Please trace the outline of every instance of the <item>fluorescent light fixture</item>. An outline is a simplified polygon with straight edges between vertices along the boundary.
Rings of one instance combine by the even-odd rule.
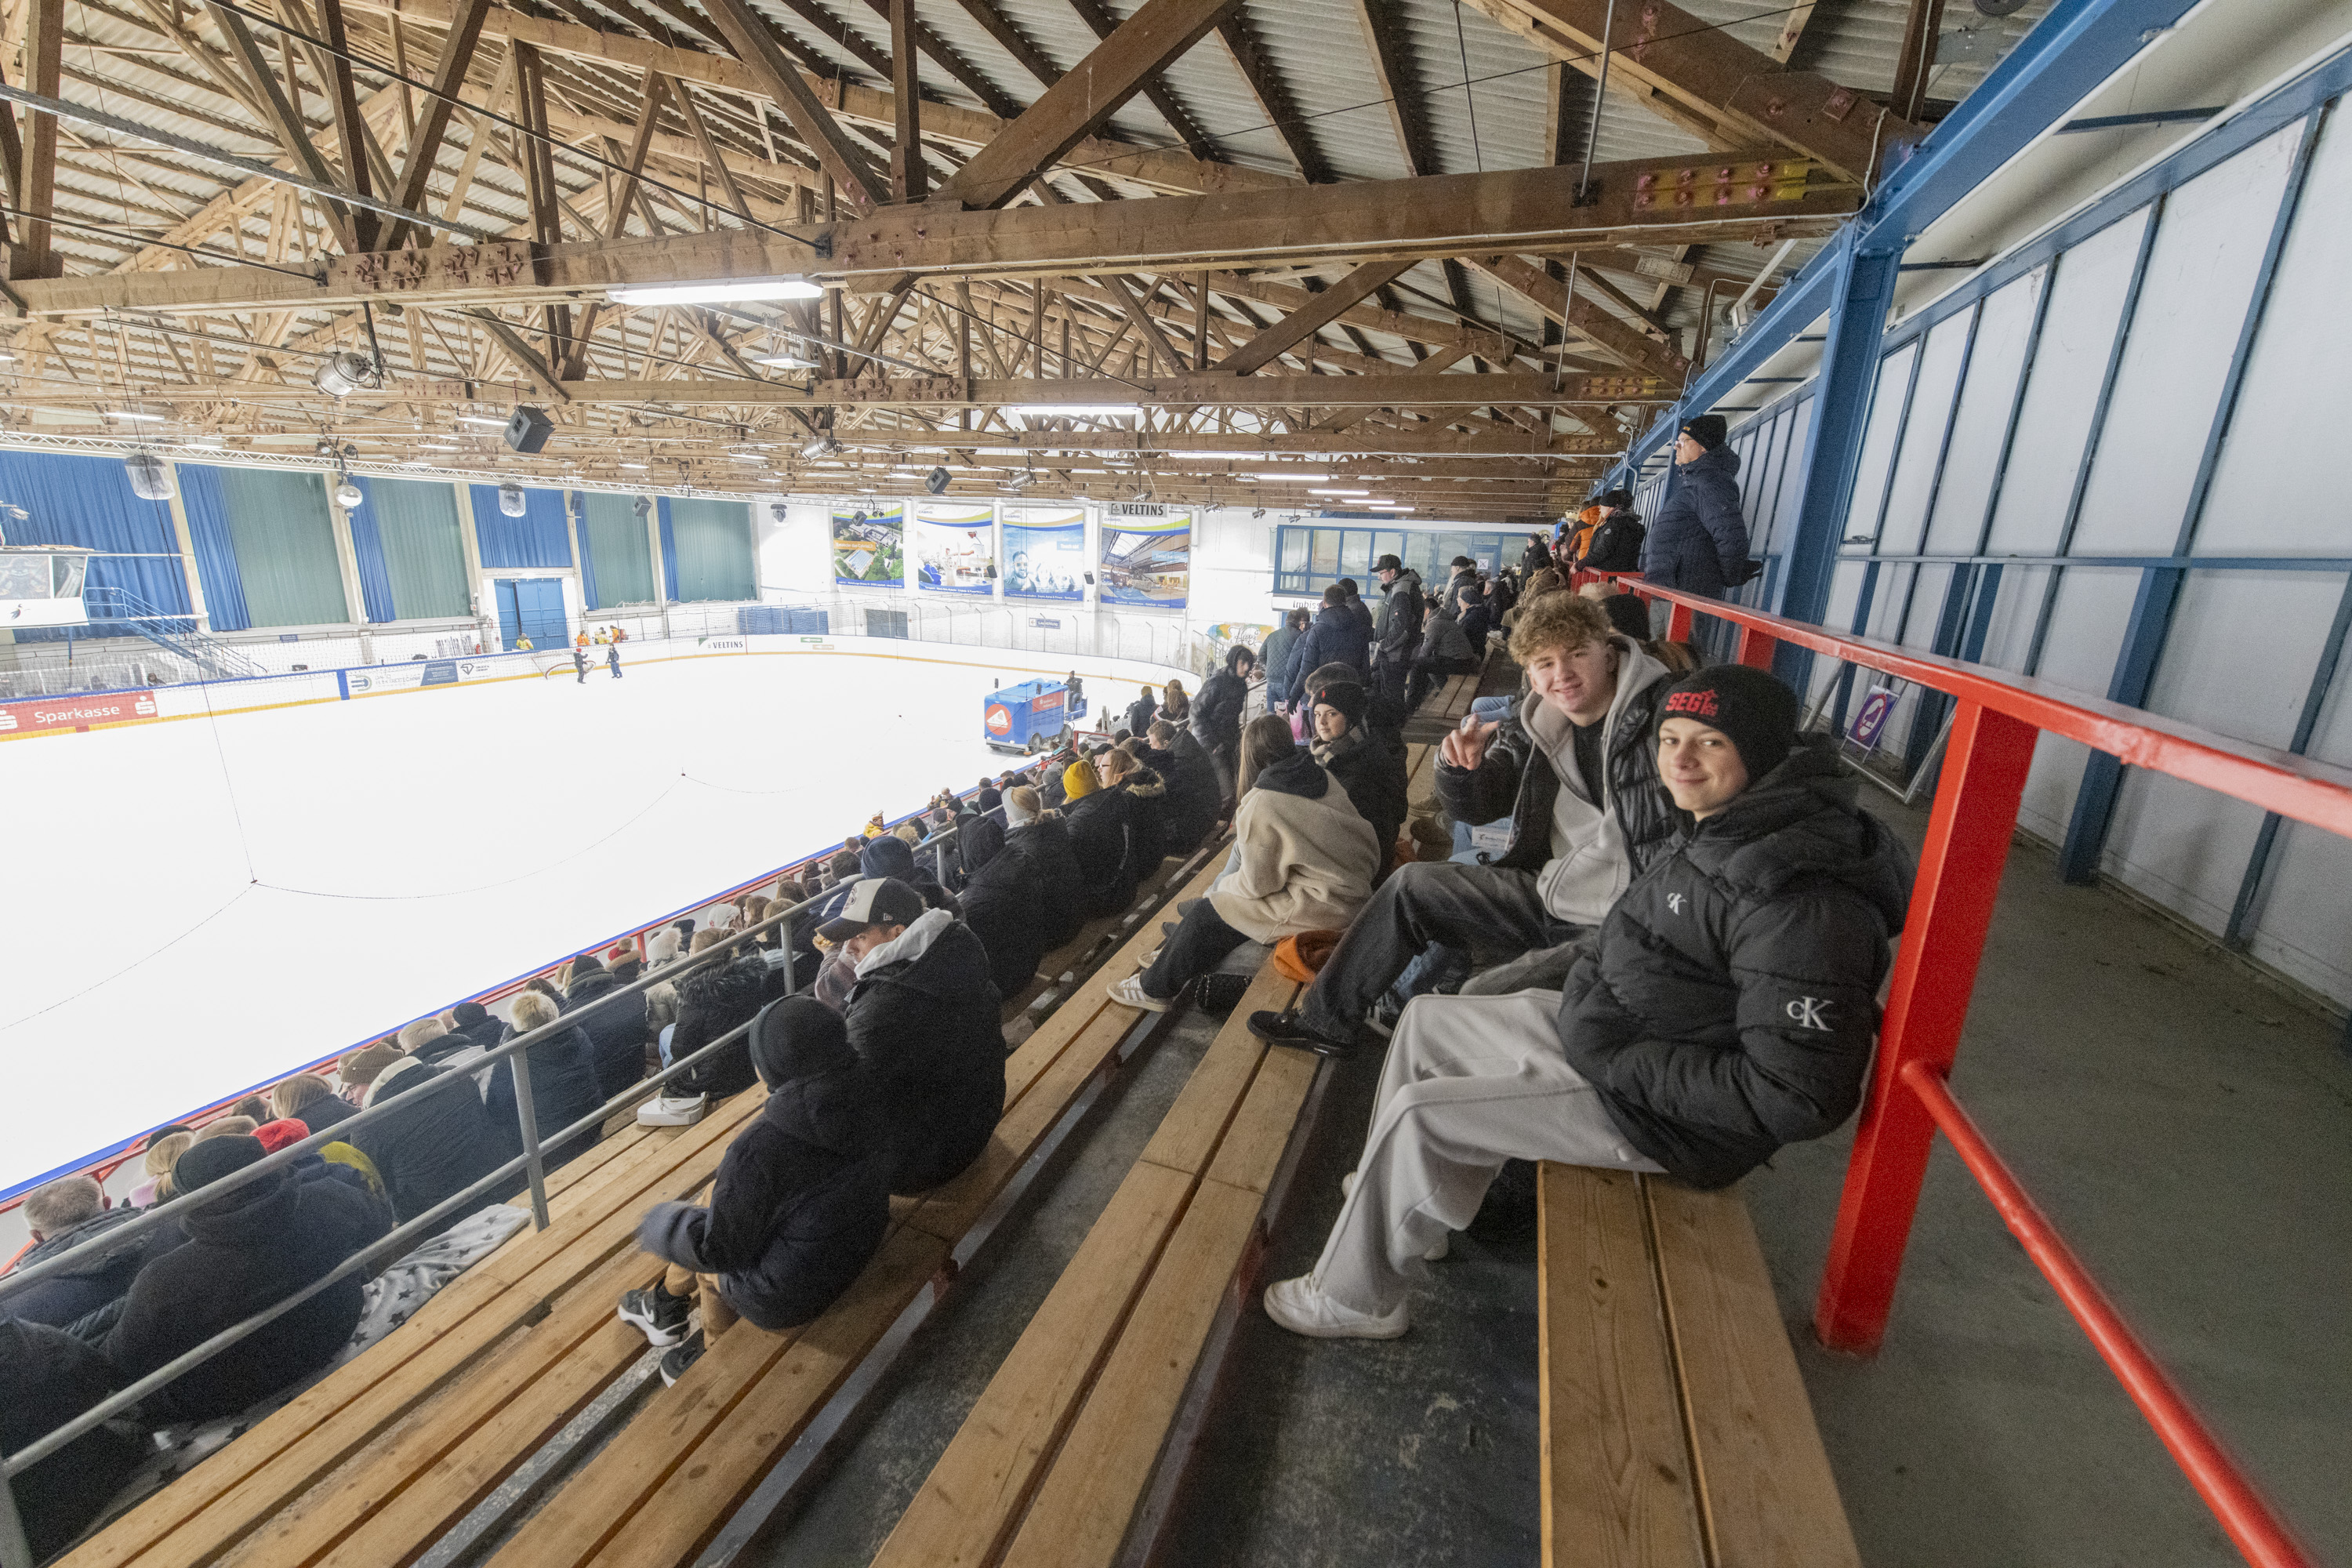
[[[648,469],[649,465],[642,463],[621,462],[616,466],[622,469],[644,471]]]
[[[1310,488],[1308,493],[1315,495],[1338,498],[1362,498],[1369,497],[1370,492],[1367,490],[1348,489]]]
[[[142,422],[163,422],[166,416],[146,413],[128,411],[107,410],[103,416],[110,419]]]
[[[1369,508],[1391,510],[1409,511],[1418,510],[1415,506],[1401,502],[1380,500],[1372,500],[1365,503]]]
[[[509,424],[509,420],[492,416],[457,416],[455,420],[458,424],[502,429]]]
[[[616,287],[608,289],[606,297],[611,303],[634,306],[677,306],[754,301],[805,300],[822,298],[824,289],[800,277],[777,278]]]
[[[751,357],[751,363],[772,368],[793,371],[814,370],[818,368],[816,362],[793,353],[782,353],[774,354]]]
[[[18,360],[18,356],[12,353],[0,352],[0,363],[15,363]]]
[[[1026,417],[1140,417],[1144,411],[1140,406],[1133,405],[1059,405],[1041,404],[1004,405],[1001,410],[1003,414]]]

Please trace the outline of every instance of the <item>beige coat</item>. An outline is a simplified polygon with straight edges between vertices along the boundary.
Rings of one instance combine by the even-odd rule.
[[[1345,930],[1368,900],[1381,854],[1374,832],[1353,807],[1343,787],[1328,771],[1317,766],[1327,788],[1314,800],[1261,785],[1244,795],[1235,814],[1235,862],[1213,885],[1209,897],[1216,914],[1253,941],[1267,942],[1311,930]]]

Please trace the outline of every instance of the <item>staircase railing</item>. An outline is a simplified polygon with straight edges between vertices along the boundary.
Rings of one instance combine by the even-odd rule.
[[[182,658],[215,679],[265,675],[268,671],[230,645],[201,630],[195,617],[163,611],[120,586],[101,585],[86,588],[82,596],[85,609],[93,622],[115,623]]]

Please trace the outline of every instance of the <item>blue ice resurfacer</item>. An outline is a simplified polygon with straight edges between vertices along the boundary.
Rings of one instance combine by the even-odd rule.
[[[1086,716],[1087,709],[1082,695],[1073,699],[1066,682],[1041,678],[992,691],[984,702],[984,739],[992,749],[1027,754],[1054,750],[1070,739],[1076,721]]]

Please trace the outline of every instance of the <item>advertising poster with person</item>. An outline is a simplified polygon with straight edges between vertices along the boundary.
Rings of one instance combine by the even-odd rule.
[[[903,582],[904,508],[898,502],[886,507],[835,509],[832,513],[832,539],[836,584],[897,587]]]
[[[1006,559],[1005,591],[1008,597],[1079,602],[1084,595],[1085,552],[1085,514],[1080,509],[1007,509],[1003,517],[1003,546]]]
[[[1100,599],[1105,603],[1171,609],[1185,607],[1188,598],[1191,514],[1155,503],[1115,503],[1108,507],[1101,529]]]
[[[985,596],[992,595],[994,559],[993,507],[965,505],[920,505],[917,510],[917,585],[923,590]]]

